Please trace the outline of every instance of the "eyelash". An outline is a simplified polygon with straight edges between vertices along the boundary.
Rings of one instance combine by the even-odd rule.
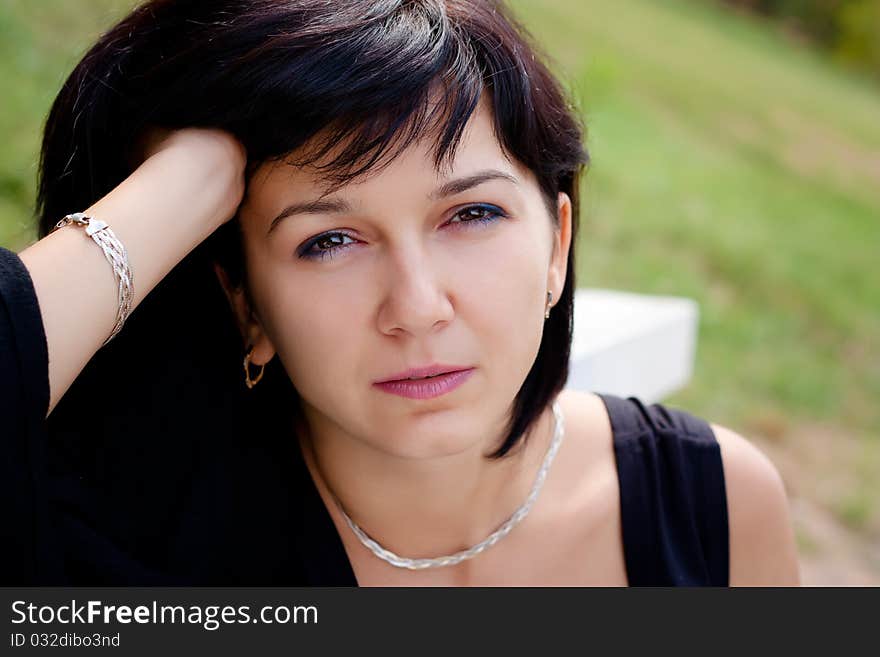
[[[347,248],[353,244],[339,244],[326,249],[311,251],[314,246],[325,239],[338,236],[352,238],[347,233],[335,232],[330,232],[317,236],[310,240],[297,251],[298,257],[302,259],[315,260],[322,260],[333,257],[339,251]],[[486,216],[481,217],[455,223],[468,229],[482,227],[495,222],[507,216],[501,208],[488,204],[474,204],[460,209],[452,217],[457,217],[462,214],[474,210],[486,210]]]

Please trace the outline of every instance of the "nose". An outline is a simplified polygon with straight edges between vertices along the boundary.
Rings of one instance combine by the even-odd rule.
[[[437,266],[426,249],[414,248],[411,244],[407,247],[399,249],[390,255],[386,278],[386,291],[378,315],[379,330],[389,335],[409,334],[413,336],[423,336],[448,323],[454,315],[454,307]]]

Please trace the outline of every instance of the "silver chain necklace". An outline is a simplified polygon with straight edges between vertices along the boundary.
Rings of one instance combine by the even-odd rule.
[[[407,569],[416,570],[454,565],[474,557],[496,543],[510,532],[530,511],[545,481],[547,473],[564,437],[564,419],[557,402],[553,402],[552,408],[555,418],[555,428],[554,435],[530,492],[524,503],[497,529],[485,539],[467,549],[448,556],[413,559],[402,557],[384,548],[366,534],[348,515],[337,498],[331,494],[345,521],[363,545],[369,549],[376,556],[394,566]]]

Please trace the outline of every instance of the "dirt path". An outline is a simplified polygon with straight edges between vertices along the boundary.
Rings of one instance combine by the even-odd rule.
[[[799,549],[802,583],[807,586],[880,586],[880,534],[877,527],[877,505],[859,530],[843,523],[832,510],[833,504],[849,491],[858,489],[860,467],[864,469],[866,453],[844,430],[826,425],[799,424],[774,437],[773,432],[755,432],[750,437],[771,459],[779,470],[788,492]]]
[[[806,586],[880,586],[880,545],[873,543],[839,523],[832,514],[810,501],[802,498],[792,498],[791,503],[793,519],[798,537],[802,583]]]

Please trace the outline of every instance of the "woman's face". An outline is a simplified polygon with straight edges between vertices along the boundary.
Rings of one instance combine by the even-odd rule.
[[[564,288],[572,209],[565,193],[558,198],[559,228],[553,223],[533,174],[505,156],[493,133],[491,112],[481,103],[467,127],[450,170],[436,171],[429,143],[416,143],[385,168],[323,197],[322,180],[312,171],[283,164],[265,165],[253,175],[240,214],[253,308],[248,308],[241,292],[227,290],[251,344],[255,345],[252,363],[261,365],[277,354],[301,397],[304,413],[314,436],[329,431],[392,455],[421,459],[460,452],[491,435],[500,440],[515,397],[536,358],[542,335],[547,291],[553,291],[554,303]],[[467,380],[451,392],[429,399],[412,399],[385,392],[373,384],[407,369],[436,363],[475,368]]]

